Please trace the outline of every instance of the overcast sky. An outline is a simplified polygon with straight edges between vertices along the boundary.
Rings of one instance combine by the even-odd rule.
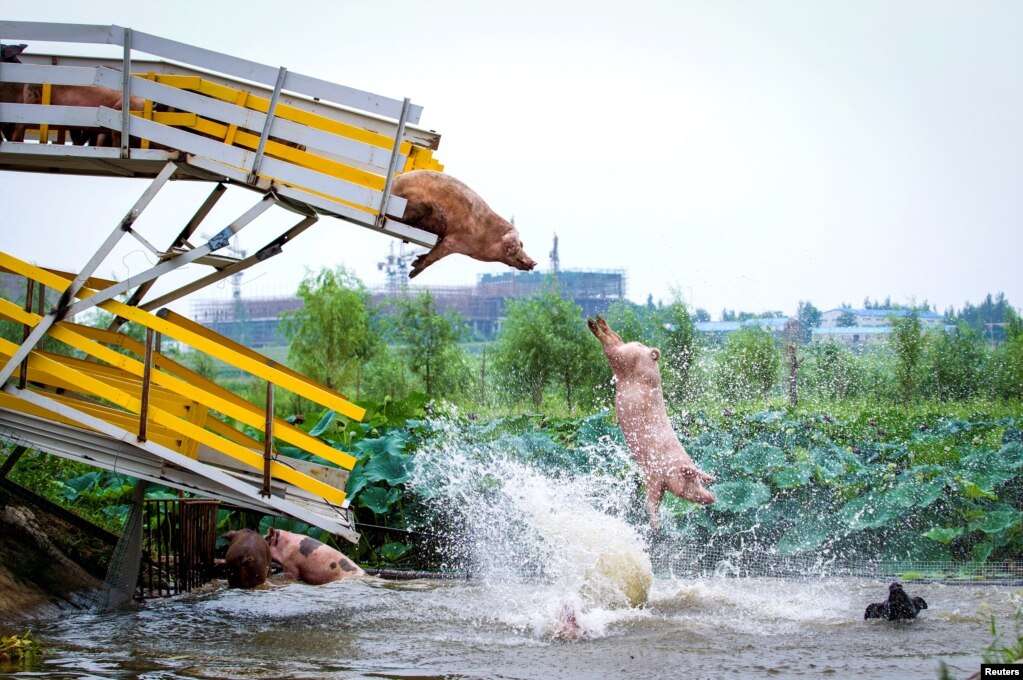
[[[793,313],[802,299],[824,310],[869,298],[933,304],[940,311],[1002,290],[1018,309],[1023,295],[1023,1],[692,2],[424,1],[167,2],[50,0],[44,3],[6,3],[4,19],[119,25],[423,105],[422,125],[442,133],[438,159],[507,218],[513,215],[529,254],[546,270],[554,233],[558,233],[561,268],[626,270],[629,299],[669,301],[675,293],[718,318],[722,308]],[[134,180],[86,179],[0,172],[0,248],[43,265],[79,269],[149,183]],[[344,264],[371,287],[385,282],[378,266],[393,240],[338,220],[324,219],[269,263],[245,273],[245,295],[291,295],[307,269]],[[173,183],[139,223],[142,230],[174,234],[195,210],[209,187]],[[455,256],[436,263],[414,281],[429,285],[471,285],[479,274],[505,269]],[[97,274],[122,277],[148,267],[147,255],[135,244],[105,262]],[[207,229],[218,231],[257,199],[254,193],[234,188]],[[259,218],[266,233],[296,220],[282,210]],[[261,245],[256,223],[239,236],[242,249]],[[229,295],[226,284],[200,297]]]

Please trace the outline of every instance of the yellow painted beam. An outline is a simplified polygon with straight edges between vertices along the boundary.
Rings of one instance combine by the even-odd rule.
[[[138,414],[141,410],[140,400],[99,380],[74,370],[53,359],[34,352],[28,356],[29,365],[33,368],[79,385],[82,390],[108,401],[128,411]],[[257,470],[263,470],[263,460],[262,456],[183,419],[176,417],[160,408],[150,405],[149,412],[153,422],[179,432],[185,437],[199,441]],[[332,503],[339,504],[344,503],[345,493],[280,463],[271,462],[271,476],[303,489]],[[0,351],[13,354],[18,346],[0,338]]]
[[[196,401],[260,430],[265,424],[264,410],[211,382],[161,354],[155,354],[153,363],[162,370],[152,372],[153,382],[180,396],[183,401]],[[140,362],[92,341],[106,342],[124,347],[140,355],[145,351],[141,344],[122,334],[82,326],[61,321],[51,329],[51,335],[62,342],[104,361],[138,378],[142,376],[143,366]],[[322,442],[275,416],[275,437],[347,469],[351,469],[356,462],[353,457]],[[0,298],[0,315],[22,324],[35,325],[41,317]],[[179,315],[169,313],[171,319],[188,328],[216,339],[215,333]],[[270,361],[264,357],[232,341],[220,338],[227,346],[255,361]],[[283,365],[276,369],[300,381],[316,384]],[[320,388],[340,400],[343,396],[324,387]]]
[[[179,325],[117,301],[107,301],[98,306],[111,313],[175,339],[256,376],[361,422],[366,410],[346,400],[331,390],[291,371],[260,355],[240,352],[232,348],[231,343],[225,343],[223,338],[205,329],[197,333],[196,324]],[[6,253],[0,252],[0,266],[63,291],[70,281],[15,258]],[[84,298],[92,294],[91,290],[82,289],[79,296]],[[172,313],[169,318],[177,318]]]

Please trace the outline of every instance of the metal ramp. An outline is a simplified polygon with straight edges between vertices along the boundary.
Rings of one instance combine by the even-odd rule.
[[[416,128],[421,108],[395,100],[120,27],[0,21],[0,35],[5,43],[19,40],[120,45],[124,54],[120,62],[24,52],[19,63],[0,64],[0,82],[39,89],[39,103],[0,103],[0,120],[25,132],[0,143],[0,170],[152,178],[147,189],[77,274],[45,269],[0,251],[0,270],[20,277],[25,286],[25,305],[0,297],[0,318],[25,328],[21,344],[0,339],[0,439],[259,511],[293,517],[353,541],[358,541],[343,488],[355,460],[273,415],[275,388],[282,388],[360,421],[365,412],[339,394],[164,308],[170,302],[268,259],[325,215],[431,248],[436,237],[398,222],[405,200],[388,194],[393,176],[415,168],[442,169],[432,156],[440,135]],[[133,228],[136,220],[166,183],[180,179],[215,182],[214,189],[165,250],[157,248]],[[256,407],[160,352],[161,338],[170,338],[266,381],[266,404]],[[231,237],[275,205],[299,214],[299,221],[245,258],[221,255]],[[192,244],[195,233],[228,185],[240,186],[260,194],[253,206],[204,244]],[[94,278],[94,273],[123,237],[132,236],[155,257],[156,265],[119,283]],[[188,265],[208,265],[213,271],[154,299],[146,299],[158,278]],[[120,106],[61,105],[67,86],[91,93],[107,87],[120,95]],[[112,314],[115,321],[105,330],[73,323],[76,314],[98,307]],[[286,457],[273,448],[276,439],[315,455],[322,463]],[[117,331],[127,320],[147,330],[144,344]],[[90,145],[67,144],[73,132],[92,134]],[[60,292],[59,302],[44,312],[45,289]],[[44,337],[61,343],[65,353],[43,351]],[[142,60],[136,51],[167,60]],[[103,136],[116,145],[92,145]]]

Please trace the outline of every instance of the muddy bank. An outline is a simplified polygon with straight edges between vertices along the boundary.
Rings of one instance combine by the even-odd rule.
[[[83,609],[91,605],[100,588],[113,547],[110,536],[100,538],[59,516],[60,512],[11,486],[6,481],[0,488],[0,621],[6,622],[0,628],[16,627],[19,620],[31,617],[52,616],[67,610]]]

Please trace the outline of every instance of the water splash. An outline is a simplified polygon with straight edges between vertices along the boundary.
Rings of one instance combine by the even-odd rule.
[[[504,603],[496,616],[514,626],[531,630],[543,637],[603,636],[606,625],[626,610],[646,604],[653,579],[653,570],[642,535],[624,519],[635,490],[635,480],[631,475],[608,476],[601,472],[590,474],[544,464],[544,457],[531,450],[528,436],[505,434],[482,439],[464,426],[451,422],[439,423],[440,434],[415,455],[416,468],[410,484],[446,528],[444,552],[449,566],[465,568]],[[584,455],[610,457],[627,455],[615,447],[604,445]]]

